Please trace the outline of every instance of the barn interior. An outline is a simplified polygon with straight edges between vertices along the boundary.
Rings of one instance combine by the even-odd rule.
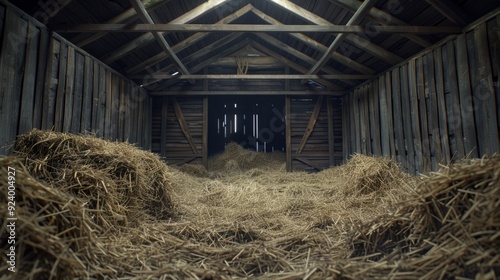
[[[498,208],[500,197],[500,4],[493,0],[310,0],[60,0],[14,1],[0,0],[0,147],[2,235],[1,279],[450,279],[495,279],[500,276],[500,212]]]

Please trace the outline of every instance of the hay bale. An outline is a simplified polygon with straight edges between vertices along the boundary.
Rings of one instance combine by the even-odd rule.
[[[5,253],[1,254],[0,274],[16,279],[72,279],[86,274],[86,263],[90,258],[88,249],[97,246],[96,231],[100,230],[91,217],[92,213],[85,208],[85,203],[59,189],[55,189],[39,182],[31,176],[23,163],[23,159],[12,157],[0,159],[0,174],[7,174],[9,167],[16,169],[15,180],[15,215],[11,216],[7,207],[9,200],[5,194],[0,195],[0,216],[3,217],[2,229],[5,229],[8,222],[5,218],[12,217],[17,218],[15,227],[16,249],[16,273],[7,271],[8,265]],[[7,239],[3,237],[0,241],[1,247],[6,251],[12,244],[7,244]],[[0,180],[0,189],[7,190],[7,180]]]
[[[209,171],[230,172],[236,172],[245,171],[253,169],[272,170],[284,170],[285,154],[281,152],[265,153],[253,151],[245,149],[236,143],[232,142],[227,144],[224,152],[214,157],[209,160]]]
[[[99,225],[109,229],[135,222],[141,219],[144,212],[158,219],[168,218],[172,215],[173,205],[171,194],[171,183],[168,177],[168,167],[154,154],[141,150],[127,143],[109,142],[92,136],[78,135],[48,131],[34,130],[26,134],[18,136],[14,150],[15,155],[25,158],[25,163],[30,173],[36,178],[85,202],[93,212]]]
[[[500,261],[498,257],[500,250],[500,209],[500,155],[485,158],[471,160],[443,168],[427,177],[418,188],[418,193],[413,200],[402,207],[390,218],[386,216],[378,218],[355,232],[352,242],[354,249],[353,257],[364,260],[375,256],[381,265],[371,267],[362,263],[350,264],[348,272],[362,278],[385,278],[389,272],[389,278],[398,278],[412,271],[415,278],[452,278],[458,275],[469,278],[482,279],[493,279],[500,274]],[[356,274],[355,269],[361,269],[366,274]]]

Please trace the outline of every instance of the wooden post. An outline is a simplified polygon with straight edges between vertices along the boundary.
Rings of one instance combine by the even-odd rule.
[[[292,149],[291,144],[292,146],[291,139],[291,100],[289,95],[285,96],[285,111],[286,133],[286,168],[287,172],[291,172],[292,170],[292,156],[291,158]]]
[[[168,96],[167,98],[166,96],[162,98],[163,104],[162,104],[161,125],[161,129],[160,148],[160,152],[162,157],[166,157],[166,148],[167,128],[168,108]]]

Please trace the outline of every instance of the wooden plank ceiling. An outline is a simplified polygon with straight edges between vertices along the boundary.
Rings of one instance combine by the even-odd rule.
[[[321,92],[330,91],[340,94],[369,79],[451,34],[460,33],[463,27],[499,6],[498,0],[464,0],[460,1],[438,0],[417,1],[369,0],[196,0],[189,1],[176,0],[67,0],[63,1],[48,1],[47,5],[32,1],[19,1],[15,4],[76,44],[155,94],[182,89],[190,90],[190,86],[200,80],[208,79],[299,80],[304,85]],[[203,71],[207,67],[226,71]]]

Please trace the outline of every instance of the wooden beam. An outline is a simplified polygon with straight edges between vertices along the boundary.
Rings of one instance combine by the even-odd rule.
[[[307,142],[307,141],[312,133],[320,112],[324,97],[325,96],[321,95],[318,98],[313,111],[310,118],[308,125],[305,131],[302,139],[298,147],[296,154],[300,154],[304,148]]]
[[[332,59],[354,70],[363,74],[373,74],[377,73],[373,70],[337,52],[333,52],[331,59]],[[317,50],[322,52],[326,52],[327,47],[311,38],[301,33],[289,33],[290,36]],[[276,25],[284,25],[284,24],[255,8],[251,10],[253,13],[263,20],[271,24]]]
[[[198,151],[196,146],[193,140],[190,132],[186,122],[182,111],[175,97],[171,97],[171,99],[174,109],[177,118],[181,129],[187,140],[193,152],[193,153],[198,154]]]
[[[372,7],[369,12],[367,18],[373,21],[383,25],[390,25],[388,24],[403,26],[408,26],[409,24],[397,18],[393,15],[386,12],[375,7]],[[354,12],[360,7],[363,2],[358,0],[328,0],[333,3],[341,6]],[[412,34],[401,34],[405,37],[426,48],[431,46],[432,43],[419,36]]]
[[[165,52],[161,52],[152,56],[148,59],[125,71],[125,72],[129,74],[136,73],[155,65],[159,63],[168,57],[168,56]],[[177,53],[195,44],[211,34],[210,33],[204,32],[200,32],[193,35],[180,42],[171,48]],[[222,24],[229,23],[239,18],[247,13],[253,9],[253,7],[251,4],[247,4],[247,5],[228,16],[217,22],[218,24]],[[230,38],[229,36],[225,38]]]
[[[188,64],[202,57],[211,51],[229,44],[239,38],[243,34],[239,33],[234,33],[219,40],[184,58],[182,60],[184,64]],[[140,79],[143,86],[147,86],[160,80],[163,78],[155,78],[154,75],[164,75],[165,73],[169,73],[175,69],[175,65],[170,64],[152,73],[145,75],[129,75],[128,78],[133,79]]]
[[[262,68],[266,69],[275,68],[283,68],[284,64],[276,58],[268,56],[264,56],[260,57],[243,57],[249,68]],[[237,57],[223,57],[218,59],[211,63],[211,66],[224,66],[237,67]]]
[[[425,0],[432,6],[451,21],[456,24],[460,26],[466,26],[471,20],[470,16],[469,16],[459,7],[455,4],[447,0]]]
[[[59,0],[57,1],[47,1],[43,3],[45,1],[39,1],[36,3],[40,6],[40,10],[36,11],[33,15],[36,19],[41,20],[43,24],[47,24],[51,18],[55,17],[59,12],[72,2],[72,0]]]
[[[394,65],[404,60],[402,58],[371,42],[359,36],[353,34],[349,34],[345,39],[350,43],[355,45],[376,57],[377,57],[386,61]],[[328,21],[301,7],[288,0],[267,0],[300,17],[312,23],[319,25],[334,25]]]
[[[133,6],[122,13],[112,18],[104,23],[109,24],[120,23],[129,24],[133,22],[139,18]],[[110,33],[104,32],[98,32],[100,33],[92,34],[89,38],[88,34],[81,34],[72,39],[72,40],[77,46],[82,47],[88,44],[101,38]],[[142,2],[145,8],[148,12],[153,10],[161,5],[166,4],[172,0],[143,0]]]
[[[461,33],[461,28],[454,26],[389,26],[379,25],[366,27],[358,25],[283,25],[249,24],[170,24],[151,23],[147,24],[82,24],[71,27],[60,26],[53,31],[60,33],[82,33],[105,32],[135,33],[154,32],[240,32],[267,33],[271,32],[290,33],[294,33],[298,32],[303,33],[364,33],[368,32],[391,33],[416,33],[423,34],[456,33]]]
[[[252,46],[258,50],[268,55],[275,57],[279,59],[288,66],[303,74],[307,73],[308,70],[300,65],[284,57],[273,51],[258,43],[254,42],[252,42]],[[319,80],[314,80],[316,81],[328,88],[332,90],[343,91],[345,89],[329,81],[322,79],[317,79]]]
[[[246,91],[204,91],[201,90],[197,91],[154,91],[147,93],[151,96],[202,96],[206,95],[210,96],[215,95],[266,95],[264,96],[273,95],[318,95],[337,96],[341,96],[346,95],[347,91],[293,91],[282,91],[278,90],[274,91],[273,90],[267,91],[254,91],[250,90]]]
[[[231,54],[237,51],[246,45],[251,41],[247,38],[229,46],[203,62],[194,66],[190,70],[195,73],[201,70],[209,65],[218,58],[226,56]],[[178,82],[178,79],[170,79],[172,80],[167,80],[155,87],[148,90],[152,91],[156,91],[161,90],[170,86]],[[204,51],[205,49],[201,50]]]
[[[328,49],[323,55],[319,61],[311,68],[308,74],[314,74],[319,72],[327,63],[331,55],[344,41],[347,37],[347,33],[338,34],[331,44]],[[355,25],[360,23],[361,21],[374,5],[377,0],[365,0],[363,3],[347,23],[346,26]],[[302,81],[303,84],[306,81]]]
[[[331,97],[327,97],[326,100],[328,124],[328,135],[329,157],[329,165],[334,167],[335,163],[335,144],[334,121],[333,106]]]
[[[174,63],[179,69],[180,72],[188,76],[190,73],[171,48],[166,40],[163,36],[164,35],[157,32],[151,32],[160,45],[165,52],[169,54],[172,59]],[[154,24],[153,20],[145,9],[142,3],[138,0],[130,0],[130,2],[138,14],[142,21],[150,24]],[[190,79],[187,80],[192,84],[194,84],[194,81]]]
[[[363,80],[375,78],[373,75],[352,75],[348,74],[326,75],[311,75],[289,74],[290,75],[282,74],[249,74],[245,75],[231,74],[217,74],[195,75],[177,75],[173,76],[168,74],[149,75],[148,78],[157,79],[189,79],[193,80],[216,79],[220,80],[235,79],[246,79],[250,80],[261,79],[268,79],[273,80],[280,79],[309,79],[313,80],[315,79],[338,80]]]
[[[292,134],[291,127],[291,99],[289,95],[285,96],[285,111],[286,139],[286,168],[287,172],[291,172],[292,170],[292,151],[291,132]]]
[[[138,48],[150,43],[154,41],[155,37],[151,33],[146,33],[124,45],[118,49],[111,53],[106,55],[100,59],[108,65]],[[207,1],[186,13],[169,22],[171,24],[184,24],[194,20],[202,15],[207,12],[231,0],[207,0]],[[167,35],[164,32],[162,35],[163,36]]]
[[[292,159],[299,161],[316,169],[319,171],[322,171],[320,170],[324,169],[319,166],[315,164],[309,160],[302,158],[298,156],[294,155],[294,158]]]
[[[310,57],[302,52],[299,51],[291,47],[285,43],[279,40],[268,34],[256,34],[257,36],[258,37],[262,39],[266,42],[304,61],[312,65],[316,64],[317,62],[314,58]],[[339,71],[329,67],[324,67],[322,70],[328,74],[343,74],[343,73]],[[357,83],[350,81],[343,81],[348,84],[353,85],[357,85]]]

